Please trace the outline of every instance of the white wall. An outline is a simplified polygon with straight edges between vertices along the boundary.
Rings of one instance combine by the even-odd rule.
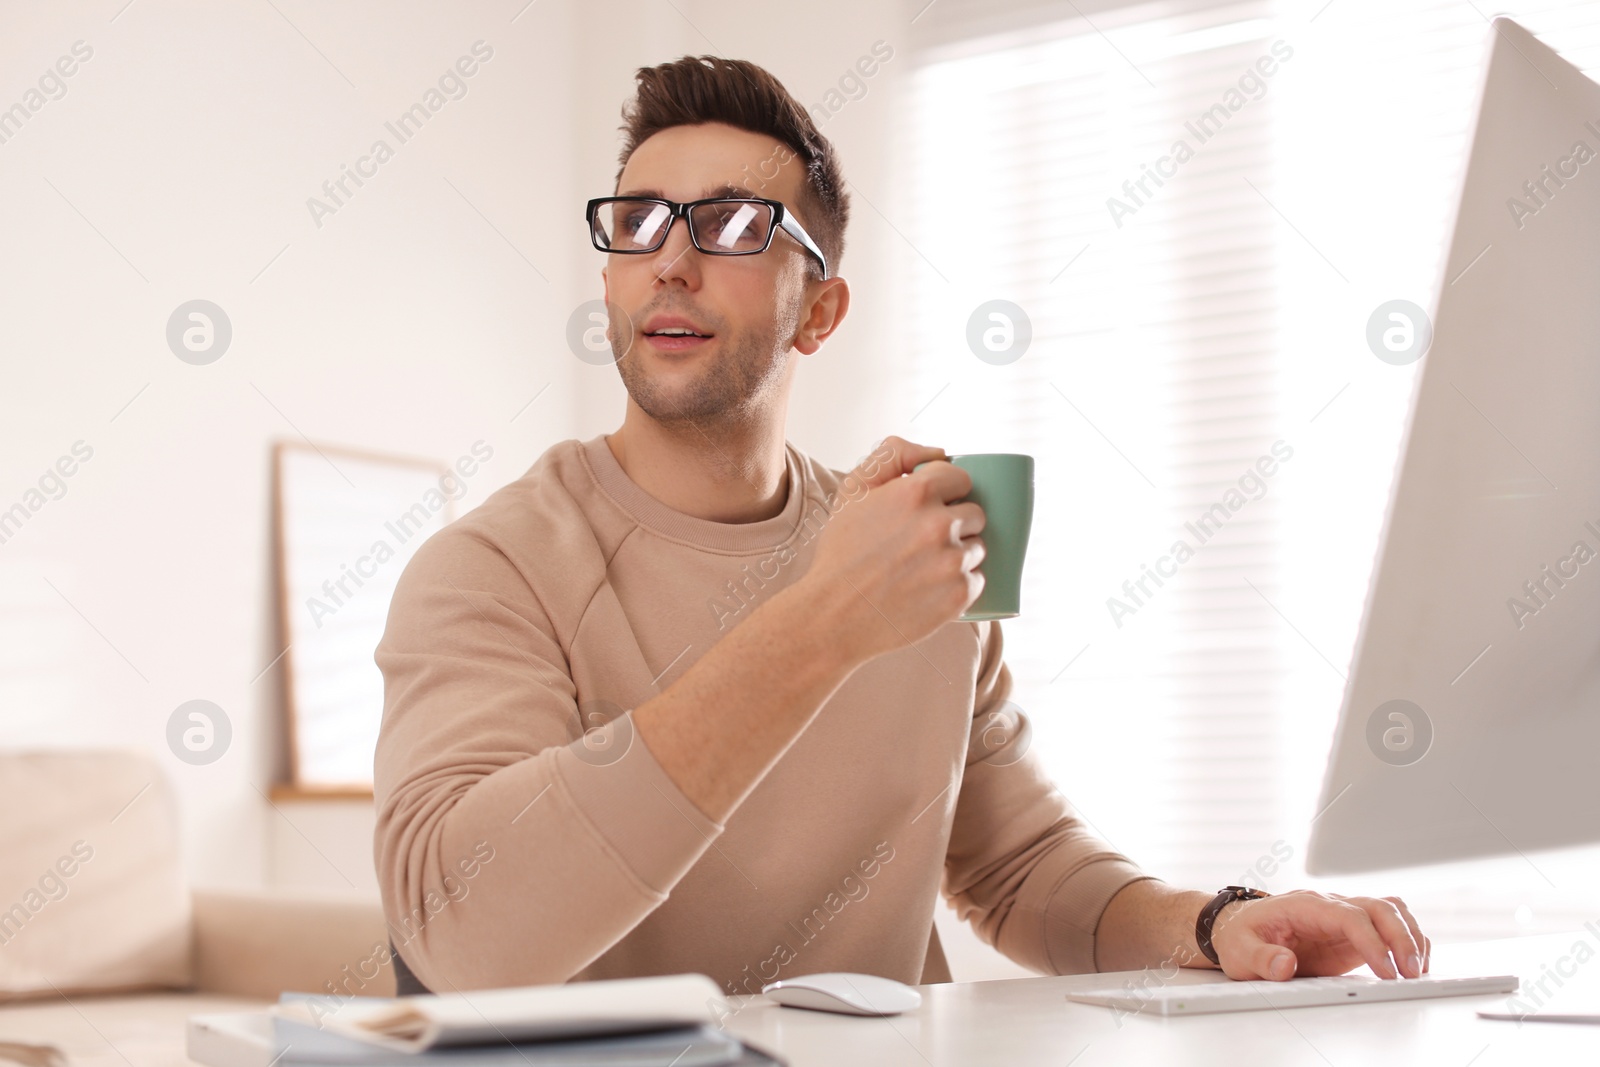
[[[577,50],[549,46],[573,36],[571,5],[537,4],[515,22],[495,5],[220,5],[142,0],[118,14],[118,3],[82,10],[10,3],[0,33],[0,108],[9,106],[79,39],[93,54],[0,149],[7,250],[1,261],[0,509],[8,508],[80,439],[94,454],[0,549],[0,694],[6,745],[143,745],[161,755],[183,801],[189,866],[197,883],[251,885],[266,882],[272,813],[263,797],[283,761],[277,670],[261,674],[279,653],[270,598],[269,442],[289,437],[453,460],[480,438],[496,449],[460,507],[517,476],[550,443],[572,434],[573,359],[561,349],[559,328],[574,300],[568,250],[582,231],[572,220],[576,176],[555,162],[573,133],[567,107]],[[222,706],[235,732],[229,752],[208,767],[184,765],[165,750],[165,722],[176,705],[199,697]],[[177,304],[199,297],[220,304],[233,324],[232,344],[217,362],[195,367],[167,349],[166,321]],[[494,54],[406,144],[383,129],[481,39]],[[396,151],[320,228],[306,202],[382,136]],[[552,388],[513,424],[510,417],[547,382]]]
[[[0,740],[6,747],[139,745],[160,756],[182,802],[188,867],[197,885],[355,888],[371,892],[371,804],[267,802],[284,760],[270,561],[270,442],[290,438],[451,460],[482,438],[496,450],[457,507],[469,510],[558,440],[613,430],[625,396],[613,368],[582,364],[564,346],[568,314],[600,293],[599,260],[582,235],[582,200],[610,192],[633,69],[692,52],[745,57],[771,69],[804,104],[815,104],[881,38],[896,54],[822,129],[838,145],[857,200],[843,268],[855,304],[839,334],[800,369],[789,439],[830,464],[845,467],[911,411],[885,370],[896,335],[889,266],[899,250],[891,162],[895,93],[910,64],[909,7],[886,0],[762,9],[723,1],[321,5],[302,0],[244,5],[154,0],[70,8],[0,2],[0,109],[38,105],[0,144],[5,253],[0,259],[0,512],[22,503],[27,518],[0,546]],[[173,709],[196,697],[216,702],[232,722],[233,741],[217,763],[192,767],[168,753],[164,732]],[[210,365],[183,363],[166,345],[166,321],[178,305],[200,297],[220,305],[233,325],[230,348]],[[480,41],[494,52],[408,142],[384,129]],[[383,138],[394,154],[337,205],[322,190]],[[966,973],[1020,973],[959,929],[950,954]],[[92,55],[37,98],[25,95],[79,40]],[[40,477],[80,440],[93,456],[35,498]],[[337,208],[314,218],[309,197]]]

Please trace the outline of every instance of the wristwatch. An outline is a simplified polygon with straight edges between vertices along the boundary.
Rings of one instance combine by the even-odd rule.
[[[1202,909],[1196,924],[1195,935],[1199,950],[1214,964],[1220,965],[1220,961],[1212,943],[1212,931],[1219,914],[1228,905],[1236,901],[1259,899],[1271,895],[1265,891],[1231,884],[1223,889]]]

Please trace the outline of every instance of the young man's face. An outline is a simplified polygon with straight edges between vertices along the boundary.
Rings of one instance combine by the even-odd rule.
[[[791,349],[813,353],[843,316],[848,294],[842,280],[813,281],[808,269],[816,260],[788,234],[778,229],[765,253],[737,256],[706,255],[691,245],[686,219],[674,219],[661,249],[641,255],[608,255],[602,272],[618,369],[635,405],[661,422],[737,421],[785,401],[792,368]],[[812,222],[799,211],[804,169],[794,154],[769,137],[718,123],[667,128],[639,144],[622,171],[617,194],[657,197],[681,202],[726,195],[779,199],[803,227]],[[699,340],[651,336],[663,317],[678,317],[709,338]]]

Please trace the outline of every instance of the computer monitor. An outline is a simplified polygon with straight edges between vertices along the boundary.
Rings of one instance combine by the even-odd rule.
[[[1401,455],[1308,851],[1307,871],[1317,875],[1419,865],[1493,854],[1522,853],[1600,840],[1600,87],[1517,23],[1497,17],[1449,253],[1432,319],[1432,343],[1420,365]],[[1369,329],[1404,356],[1413,329],[1400,310],[1400,320],[1378,315]]]

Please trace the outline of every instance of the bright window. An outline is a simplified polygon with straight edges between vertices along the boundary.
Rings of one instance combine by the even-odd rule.
[[[1308,884],[1299,868],[1360,616],[1414,373],[1377,360],[1364,344],[1364,322],[1379,303],[1401,297],[1432,308],[1480,77],[1493,8],[1417,0],[1134,4],[1051,23],[1005,3],[953,0],[923,13],[919,65],[908,94],[903,205],[875,201],[902,234],[907,397],[896,397],[897,433],[958,451],[1028,451],[1037,457],[1037,505],[1023,618],[1005,625],[1017,702],[1034,719],[1036,742],[1063,788],[1104,836],[1148,868],[1175,883],[1208,888],[1240,880],[1262,857],[1293,855],[1268,888]],[[1571,927],[1597,866],[1592,849],[1550,859],[1590,873],[1556,891],[1518,859],[1350,879],[1349,886],[1425,899],[1436,938]],[[1600,4],[1511,4],[1527,26],[1586,69],[1600,63]],[[966,340],[973,311],[997,298],[1020,306],[1032,328],[1022,357],[978,356]],[[1455,890],[1467,871],[1480,888]]]

